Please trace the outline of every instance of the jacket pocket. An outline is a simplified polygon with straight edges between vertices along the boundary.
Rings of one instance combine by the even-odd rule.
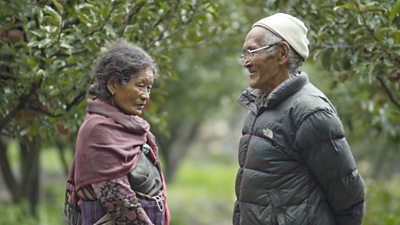
[[[269,192],[268,195],[271,206],[271,224],[274,225],[279,225],[278,221],[279,211],[278,209],[280,204],[279,196],[275,193],[273,192]]]
[[[287,214],[286,210],[286,206],[284,206],[280,197],[278,193],[277,193],[273,191],[269,193],[270,200],[272,208],[272,212],[271,223],[274,225],[293,225],[295,224],[295,220],[291,216]]]

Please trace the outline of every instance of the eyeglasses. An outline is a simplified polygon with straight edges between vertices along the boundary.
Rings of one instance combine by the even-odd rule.
[[[275,43],[261,47],[256,49],[250,50],[248,49],[244,51],[243,52],[240,56],[240,59],[243,63],[244,61],[244,60],[250,57],[253,57],[255,53],[261,50],[266,49],[267,49],[274,46],[279,44],[281,42],[277,42]]]

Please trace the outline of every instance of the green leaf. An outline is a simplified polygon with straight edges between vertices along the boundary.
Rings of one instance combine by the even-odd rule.
[[[52,41],[52,39],[48,38],[43,39],[42,41],[38,42],[38,47],[41,48],[47,47]]]
[[[397,0],[397,1],[393,6],[390,12],[390,16],[389,16],[391,21],[395,21],[394,20],[398,15],[400,11],[400,0]]]
[[[319,59],[321,63],[324,68],[330,68],[331,64],[331,60],[332,54],[334,51],[334,49],[332,48],[327,48],[322,51],[321,51],[319,55]]]
[[[398,30],[394,31],[392,31],[390,35],[394,40],[396,44],[400,44],[400,31]]]
[[[387,27],[383,27],[377,32],[376,37],[379,38],[377,39],[381,41],[386,34],[388,34],[391,30],[391,28]]]
[[[360,10],[361,13],[372,12],[382,12],[386,11],[378,6],[380,6],[379,2],[369,2],[371,3],[367,3],[367,5],[359,4]]]
[[[54,5],[59,13],[62,14],[63,14],[64,9],[62,4],[61,4],[56,0],[51,0]]]
[[[358,12],[358,9],[355,4],[350,2],[351,3],[348,3],[334,7],[334,9],[332,10],[337,11],[343,9],[352,10],[350,11]]]
[[[34,68],[38,66],[38,62],[32,57],[28,55],[24,55],[25,60],[28,64],[30,67],[30,68]]]
[[[109,8],[111,7],[104,7],[100,9],[100,14],[103,20],[105,20],[109,15],[111,9]]]
[[[45,6],[44,10],[43,11],[49,15],[51,19],[51,22],[59,28],[61,28],[62,20],[61,16],[52,8],[48,6]]]

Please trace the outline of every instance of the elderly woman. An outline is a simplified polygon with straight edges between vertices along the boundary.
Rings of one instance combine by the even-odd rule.
[[[125,41],[121,40],[111,44],[99,57],[94,72],[94,83],[87,92],[95,98],[88,100],[86,117],[78,132],[74,161],[67,182],[66,200],[65,211],[69,224],[98,225],[102,224],[111,225],[115,224],[162,225],[169,225],[169,214],[165,199],[166,189],[157,154],[157,146],[148,123],[140,117],[146,104],[149,100],[154,79],[157,74],[157,66],[151,57],[142,49]]]

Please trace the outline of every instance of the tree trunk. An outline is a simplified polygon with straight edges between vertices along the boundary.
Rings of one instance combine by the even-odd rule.
[[[16,180],[11,168],[7,152],[7,145],[0,137],[0,165],[2,174],[7,188],[12,197],[12,201],[13,203],[17,203],[20,201],[19,188]]]
[[[60,161],[61,161],[63,170],[65,175],[67,176],[69,171],[69,168],[66,157],[65,156],[65,150],[66,148],[65,139],[59,138],[57,138],[56,143],[57,148]]]
[[[381,173],[386,165],[387,164],[381,162],[386,162],[387,157],[390,148],[385,144],[382,149],[383,150],[379,151],[378,155],[375,160],[373,168],[374,168],[372,174],[371,178],[377,179],[379,176],[380,178]]]
[[[32,138],[32,140],[28,140],[27,138],[23,138],[21,141],[21,187],[22,192],[21,193],[24,198],[29,202],[30,209],[30,213],[35,217],[39,216],[38,215],[36,210],[39,203],[40,174],[40,146],[37,138]]]
[[[173,141],[168,143],[167,142],[168,146],[162,146],[168,149],[168,153],[165,156],[166,165],[165,167],[166,171],[165,176],[166,174],[166,182],[170,182],[174,181],[176,174],[177,169],[182,161],[186,156],[190,145],[193,140],[198,132],[200,126],[200,122],[195,122],[191,123],[187,122],[182,125],[178,129],[177,135],[173,137]]]

